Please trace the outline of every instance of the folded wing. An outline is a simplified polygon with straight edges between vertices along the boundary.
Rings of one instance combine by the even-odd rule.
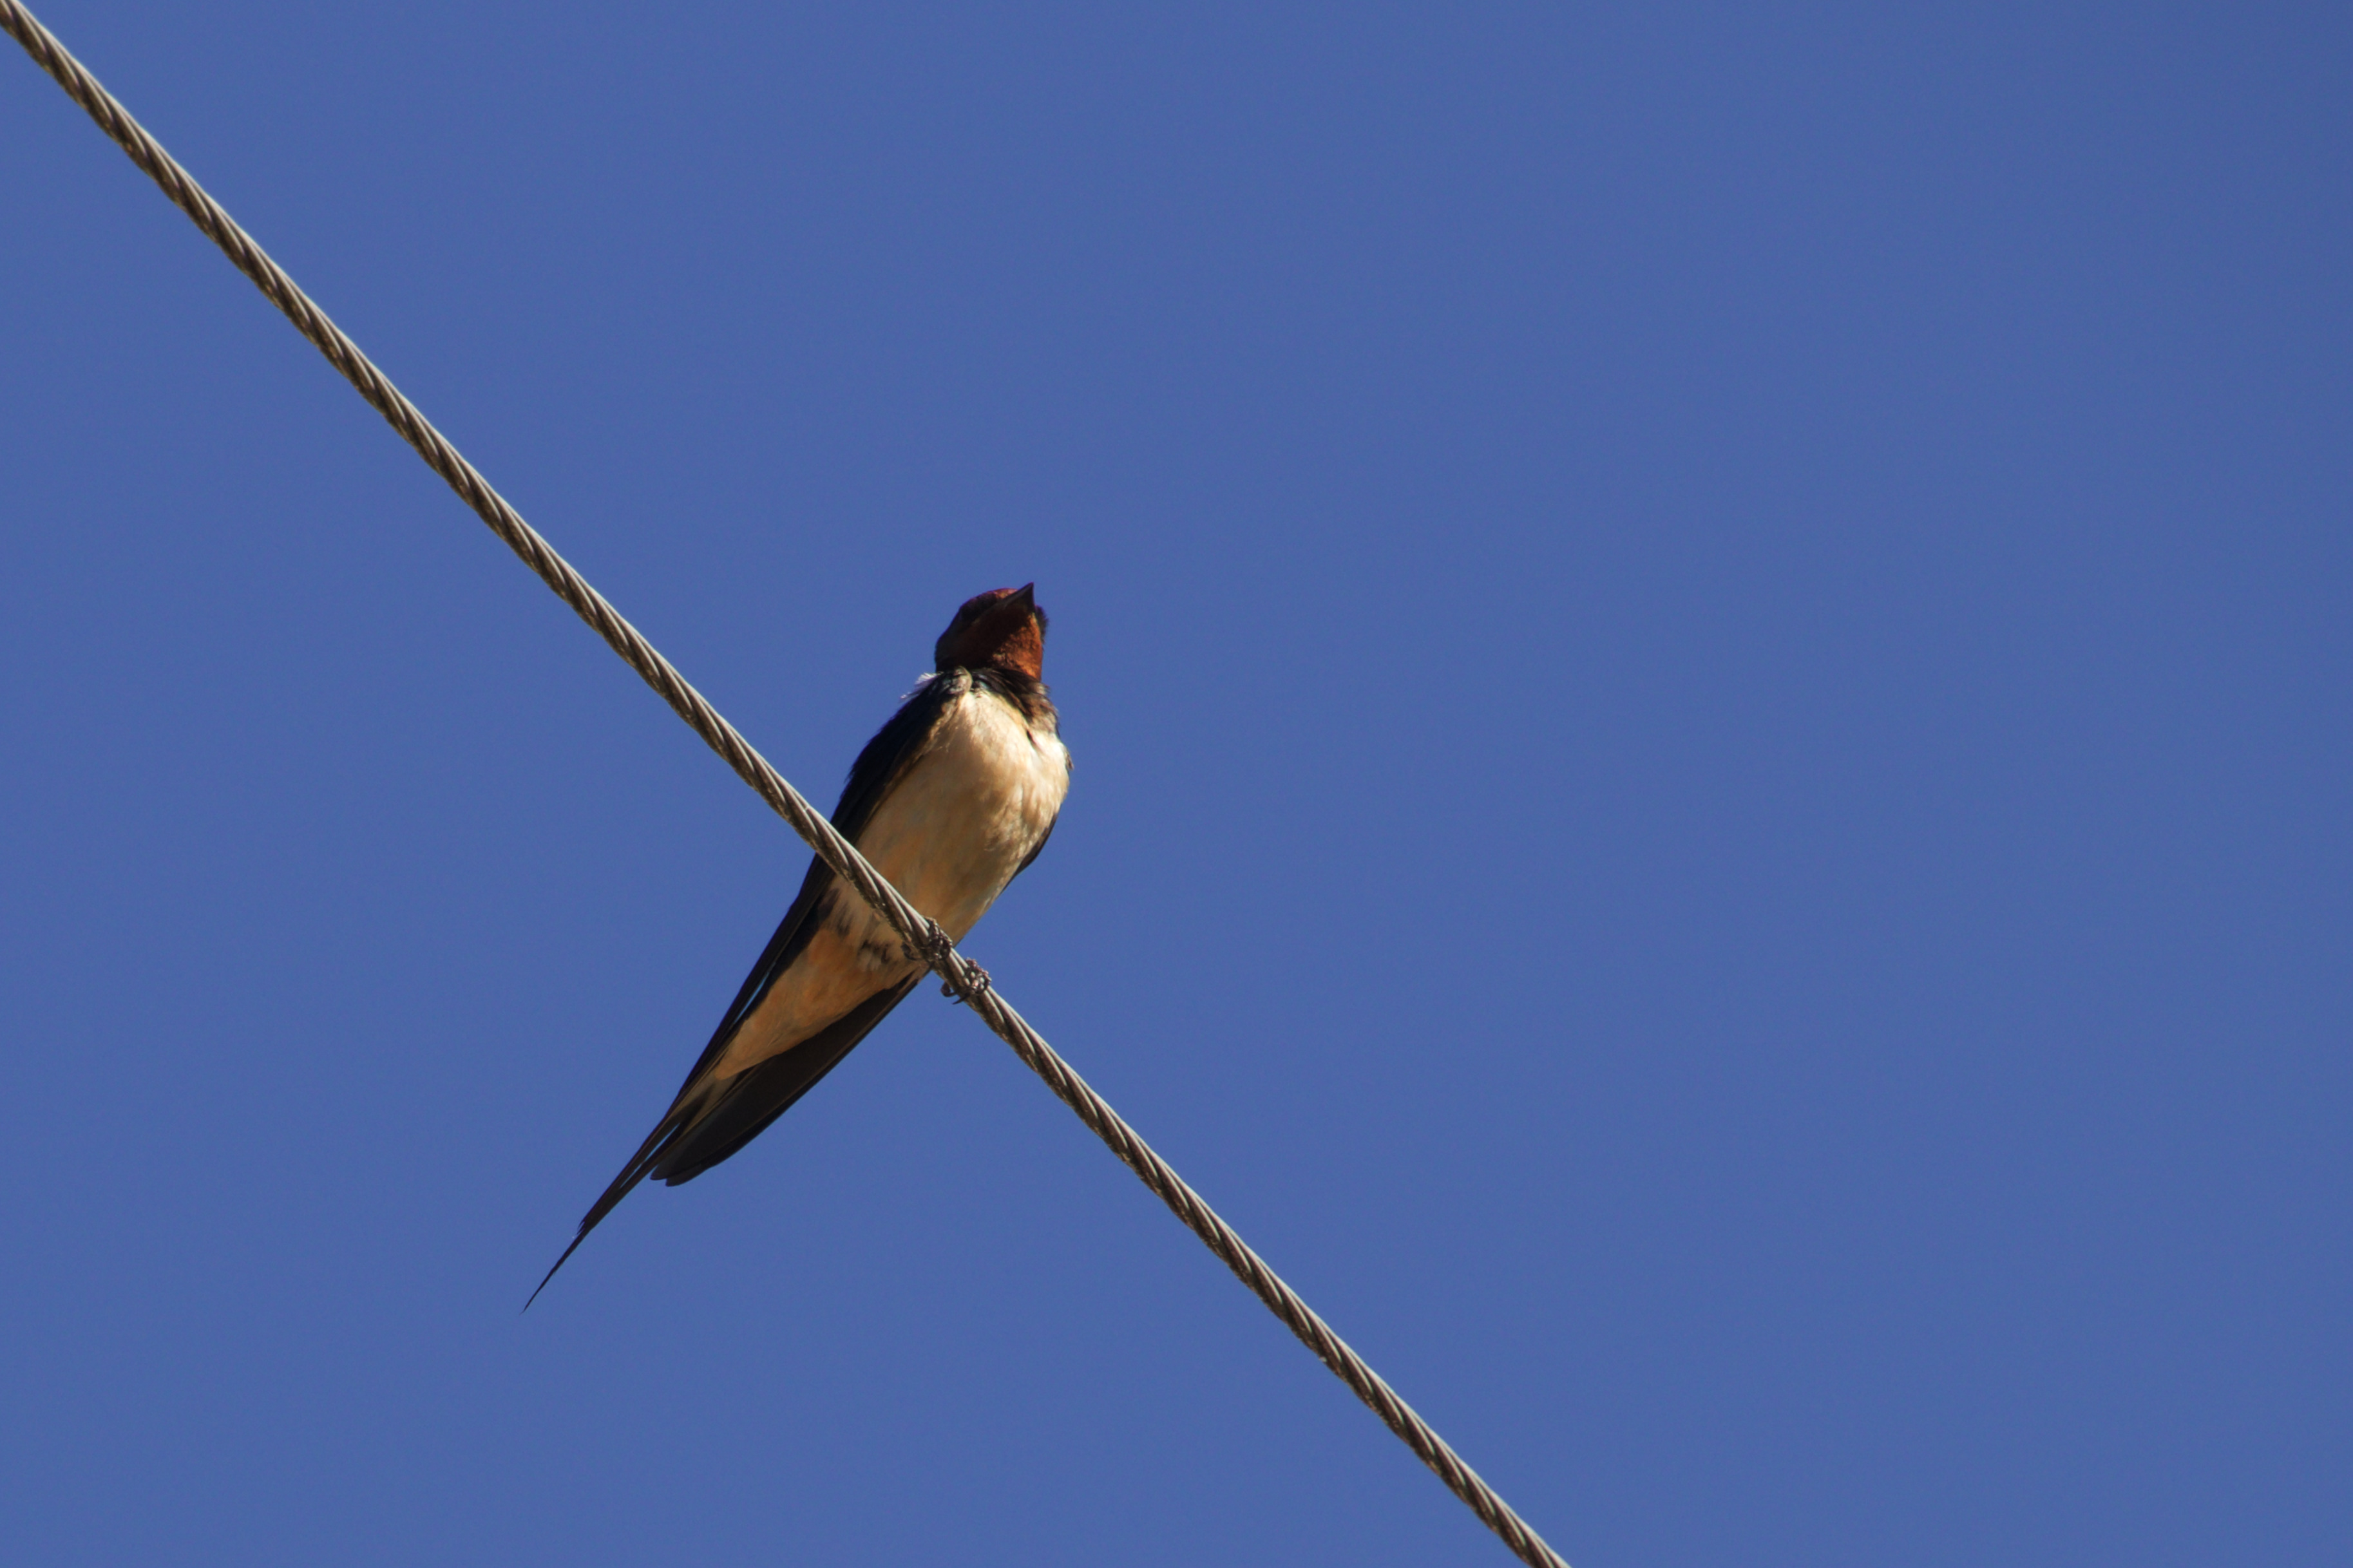
[[[820,860],[813,859],[797,895],[664,1116],[584,1217],[573,1240],[533,1292],[534,1299],[588,1235],[636,1185],[649,1176],[678,1185],[726,1159],[764,1130],[827,1074],[907,994],[922,973],[846,973],[837,916],[862,901]],[[853,845],[900,778],[921,758],[954,694],[945,681],[928,680],[860,752],[831,821]],[[762,1039],[757,1059],[724,1072],[731,1047],[742,1045],[746,1026],[784,1017],[799,1020],[789,1038]],[[828,1016],[808,1018],[812,1004]]]

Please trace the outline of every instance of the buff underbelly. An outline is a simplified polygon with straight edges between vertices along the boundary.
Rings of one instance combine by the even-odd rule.
[[[1050,829],[1068,785],[1068,755],[1055,736],[1033,732],[1017,709],[989,692],[976,690],[962,696],[943,716],[937,739],[886,797],[857,840],[860,851],[921,910],[957,941],[966,935]],[[846,888],[834,888],[820,928],[739,1030],[716,1066],[721,1076],[733,1075],[807,1038],[877,992],[899,985],[923,966],[904,956],[899,933]]]

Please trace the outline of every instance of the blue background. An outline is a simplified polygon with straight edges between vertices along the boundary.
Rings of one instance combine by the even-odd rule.
[[[1576,1565],[2343,1563],[2353,1553],[2353,1376],[2348,1348],[2353,784],[2353,220],[2348,13],[2322,6],[1051,7],[44,3],[47,21],[539,526],[821,806],[971,592],[1037,579],[1077,779],[1055,841],[968,944],[1016,1003]],[[522,1300],[672,1092],[801,875],[799,843],[498,544],[49,82],[11,48],[0,63],[0,1131],[16,1172],[0,1230],[0,1531],[19,1563],[1505,1563],[1504,1552],[978,1025],[925,990],[751,1151],[691,1187],[634,1195],[525,1317]]]

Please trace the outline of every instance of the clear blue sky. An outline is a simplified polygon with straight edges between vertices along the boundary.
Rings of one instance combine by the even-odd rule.
[[[1020,1007],[1577,1566],[2339,1563],[2353,1556],[2353,22],[2322,6],[944,7],[43,1],[42,15],[513,500],[821,805],[969,593],[1036,579],[1077,779],[1054,842],[968,944]],[[799,843],[493,540],[14,47],[0,50],[0,1129],[18,1174],[0,1227],[0,1531],[10,1563],[1501,1563],[1506,1554],[976,1023],[925,990],[752,1150],[691,1186],[632,1196],[526,1317],[521,1301],[691,1063],[801,874]]]

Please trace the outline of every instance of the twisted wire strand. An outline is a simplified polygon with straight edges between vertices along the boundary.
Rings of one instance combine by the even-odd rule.
[[[0,25],[282,312],[495,533],[663,699],[665,702],[926,961],[950,991],[977,1014],[1134,1173],[1530,1568],[1568,1566],[1354,1350],[1350,1348],[997,992],[985,971],[961,955],[942,930],[904,899],[613,605],[554,550],[267,254],[18,0],[0,0]]]

